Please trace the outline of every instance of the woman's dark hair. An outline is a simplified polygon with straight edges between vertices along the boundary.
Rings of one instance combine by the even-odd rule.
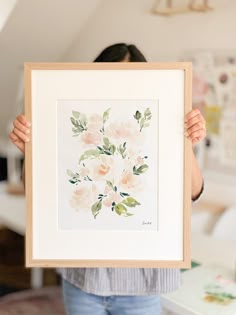
[[[104,49],[94,61],[95,62],[120,62],[124,60],[126,60],[130,62],[145,62],[147,61],[143,55],[138,49],[135,45],[128,45],[124,43],[119,43],[108,47]]]

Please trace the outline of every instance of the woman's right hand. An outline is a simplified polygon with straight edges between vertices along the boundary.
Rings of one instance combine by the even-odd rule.
[[[30,134],[31,128],[30,130],[31,124],[29,121],[27,121],[25,116],[24,115],[20,115],[18,116],[17,116],[13,123],[14,127],[10,134],[9,135],[10,140],[21,150],[24,155],[25,153],[25,143],[30,141]]]

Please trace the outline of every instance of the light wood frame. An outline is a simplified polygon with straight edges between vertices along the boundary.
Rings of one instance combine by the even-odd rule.
[[[183,203],[184,207],[183,212],[184,216],[183,221],[183,261],[177,261],[162,260],[158,261],[136,260],[87,260],[79,260],[33,259],[33,229],[32,220],[33,216],[32,201],[33,186],[32,159],[32,145],[31,141],[26,144],[25,170],[26,170],[26,190],[27,210],[26,233],[26,266],[29,267],[127,267],[166,268],[189,268],[191,264],[190,243],[191,236],[190,231],[190,218],[191,196],[191,153],[192,149],[190,141],[186,139],[183,134],[184,140],[184,190]],[[25,77],[25,115],[30,122],[32,118],[31,106],[32,98],[32,86],[31,75],[33,70],[87,70],[91,69],[96,70],[154,70],[173,70],[175,69],[184,71],[184,114],[188,113],[192,107],[192,64],[188,62],[178,62],[174,63],[25,63],[25,67],[24,71]]]

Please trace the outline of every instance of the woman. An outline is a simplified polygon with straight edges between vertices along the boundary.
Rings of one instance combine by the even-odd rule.
[[[68,315],[121,315],[125,314],[134,315],[157,315],[161,313],[159,294],[169,292],[177,289],[180,285],[180,271],[176,269],[121,268],[65,268],[60,270],[62,276],[64,301],[66,309]],[[146,62],[145,58],[139,50],[134,45],[116,44],[105,49],[95,60],[95,62]],[[199,110],[195,109],[186,115],[185,120],[185,136],[194,144],[202,140],[206,135],[205,122]],[[30,124],[22,114],[14,120],[14,127],[10,135],[12,141],[24,154],[25,148],[25,142],[30,141]],[[203,188],[203,181],[202,176],[193,152],[192,150],[192,200],[196,200],[201,195]]]

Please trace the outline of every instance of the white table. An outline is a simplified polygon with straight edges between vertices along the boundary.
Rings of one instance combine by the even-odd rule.
[[[200,263],[204,266],[215,265],[221,266],[226,268],[233,278],[235,274],[236,250],[236,242],[223,241],[217,240],[209,236],[197,234],[192,234],[192,260]],[[194,295],[194,284],[187,281],[185,283],[184,280],[182,285],[181,290],[168,294],[162,295],[162,304],[164,308],[176,314],[183,315],[206,315],[203,313],[199,313],[194,310],[194,306],[190,308],[187,302],[180,302],[180,295],[183,294],[183,291],[190,292]],[[183,281],[185,276],[183,272]],[[236,309],[234,314],[236,315]],[[185,271],[186,273],[189,271]]]
[[[11,195],[6,192],[6,182],[0,182],[0,224],[5,226],[11,230],[16,232],[21,235],[25,235],[26,217],[26,203],[25,196],[19,195]],[[38,288],[42,287],[43,281],[43,270],[40,268],[31,268],[31,288]]]

